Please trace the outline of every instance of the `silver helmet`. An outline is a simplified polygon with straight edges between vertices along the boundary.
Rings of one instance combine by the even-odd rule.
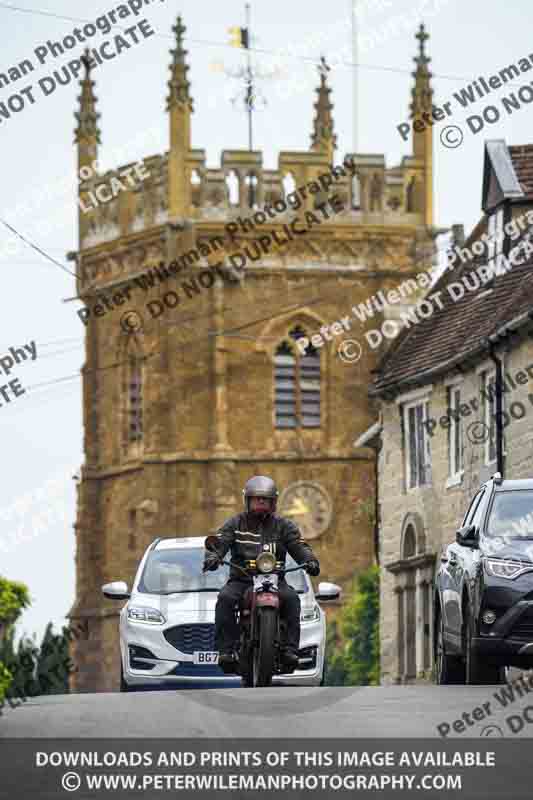
[[[264,476],[254,476],[247,481],[243,490],[244,505],[246,512],[249,512],[250,498],[255,497],[263,497],[271,499],[271,512],[276,511],[277,499],[279,494],[275,483],[271,478]]]

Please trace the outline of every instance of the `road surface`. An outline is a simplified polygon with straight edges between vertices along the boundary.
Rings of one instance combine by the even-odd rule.
[[[533,737],[533,688],[506,700],[506,708],[495,695],[501,693],[503,687],[418,685],[414,686],[336,688],[332,687],[314,688],[277,687],[260,689],[239,688],[125,693],[107,693],[47,696],[29,699],[16,708],[5,708],[0,721],[0,737],[160,737],[185,738],[288,737],[441,738],[438,725],[449,737],[464,738],[471,736]],[[452,726],[457,719],[457,730]]]

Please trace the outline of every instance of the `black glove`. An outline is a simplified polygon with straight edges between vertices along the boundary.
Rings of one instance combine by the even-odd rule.
[[[220,559],[215,553],[209,552],[204,556],[203,570],[202,568],[203,572],[216,570],[220,564]]]
[[[317,559],[312,559],[306,563],[305,567],[306,571],[310,576],[315,577],[320,574],[320,567],[319,563]]]

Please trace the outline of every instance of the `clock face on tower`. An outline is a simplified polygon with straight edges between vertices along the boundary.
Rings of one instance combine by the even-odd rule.
[[[308,481],[299,481],[290,485],[282,492],[278,505],[278,513],[293,520],[298,526],[304,539],[315,539],[327,530],[331,520],[332,512],[332,505],[328,493],[320,484]]]

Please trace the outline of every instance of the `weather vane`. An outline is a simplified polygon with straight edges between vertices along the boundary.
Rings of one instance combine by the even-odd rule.
[[[246,28],[236,26],[229,28],[231,46],[247,50],[246,64],[236,69],[228,69],[220,62],[214,62],[211,66],[216,71],[222,71],[230,77],[239,81],[241,85],[230,100],[235,110],[244,110],[248,116],[248,150],[253,151],[253,111],[263,111],[267,104],[266,98],[257,83],[257,79],[266,79],[279,76],[279,69],[269,72],[261,71],[257,65],[251,63],[250,45],[252,40],[250,22],[250,5],[246,4],[245,8],[246,18]]]

